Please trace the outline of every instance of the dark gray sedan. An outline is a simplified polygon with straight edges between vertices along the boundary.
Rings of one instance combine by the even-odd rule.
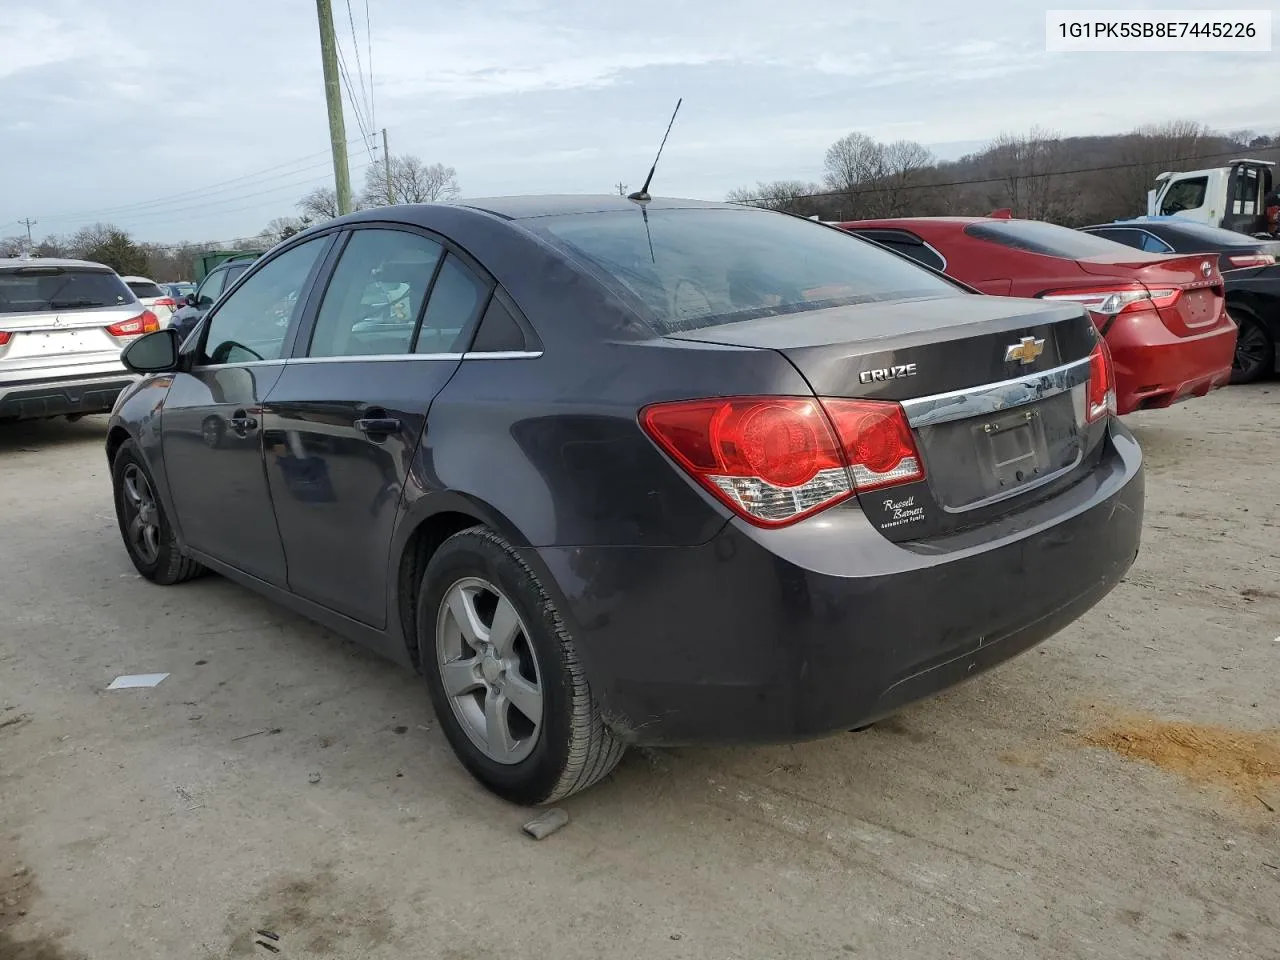
[[[862,726],[1018,654],[1079,617],[1119,582],[1138,551],[1144,501],[1140,450],[1115,416],[1111,358],[1081,306],[977,296],[901,257],[836,229],[781,214],[720,204],[611,197],[542,197],[384,208],[338,219],[293,237],[254,263],[184,342],[167,329],[131,345],[125,361],[145,377],[116,404],[107,441],[121,536],[138,571],[169,585],[213,569],[423,673],[443,730],[465,766],[490,789],[521,804],[558,800],[607,776],[628,744],[790,741]]]

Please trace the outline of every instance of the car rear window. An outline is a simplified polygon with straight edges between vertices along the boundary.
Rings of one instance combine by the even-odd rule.
[[[127,285],[130,289],[139,299],[146,298],[156,298],[166,296],[157,284],[145,282],[127,281]]]
[[[1264,245],[1266,241],[1233,231],[1192,222],[1168,224],[1163,228],[1172,235],[1196,243],[1204,243],[1206,250],[1230,247],[1245,247],[1252,248]]]
[[[659,334],[686,331],[734,321],[875,300],[965,295],[961,288],[928,271],[839,230],[783,214],[749,209],[664,209],[646,211],[637,205],[636,209],[540,218],[523,223],[629,296]]]
[[[137,299],[122,280],[112,271],[44,266],[25,266],[0,271],[0,313],[33,313],[96,308],[136,303]]]
[[[965,228],[966,234],[1009,247],[1043,255],[1075,260],[1084,258],[1114,256],[1123,245],[1097,236],[1069,228],[1032,220],[992,220],[972,224]]]

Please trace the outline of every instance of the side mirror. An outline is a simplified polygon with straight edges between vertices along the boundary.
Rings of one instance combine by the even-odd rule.
[[[195,293],[188,293],[183,299],[184,304],[188,306],[196,306],[197,302]]]
[[[125,348],[121,355],[121,360],[125,367],[134,373],[145,374],[164,372],[177,369],[180,343],[177,331],[172,328],[165,328],[140,337]]]
[[[201,296],[198,301],[194,304],[197,308],[206,309],[212,306],[213,302],[213,298],[207,296]]]

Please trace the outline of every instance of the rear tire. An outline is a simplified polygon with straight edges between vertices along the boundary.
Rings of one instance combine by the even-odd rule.
[[[1275,345],[1258,315],[1248,307],[1235,305],[1228,310],[1238,327],[1237,340],[1230,381],[1234,385],[1252,383],[1275,370]]]
[[[417,604],[417,638],[423,671],[438,720],[458,759],[481,784],[500,797],[521,805],[549,804],[589,787],[608,775],[621,759],[626,746],[606,725],[579,663],[574,643],[546,590],[508,542],[486,527],[471,527],[448,538],[431,557],[423,576]]]
[[[163,506],[156,492],[156,485],[134,442],[128,439],[119,448],[112,463],[112,472],[115,507],[120,532],[131,561],[142,576],[160,585],[171,585],[189,580],[202,574],[206,568],[182,553]]]

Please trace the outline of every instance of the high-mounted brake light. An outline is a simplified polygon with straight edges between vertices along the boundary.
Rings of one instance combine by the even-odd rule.
[[[1086,422],[1091,423],[1117,412],[1117,403],[1113,365],[1109,349],[1105,341],[1100,340],[1090,355],[1090,376],[1087,388]]]
[[[1228,261],[1235,269],[1269,266],[1278,262],[1275,256],[1270,254],[1254,253],[1253,254],[1228,255]]]
[[[109,334],[115,337],[132,337],[156,331],[160,329],[159,321],[155,314],[149,310],[145,310],[140,314],[133,318],[109,325],[105,328]]]
[[[894,402],[788,397],[735,397],[656,404],[641,410],[640,423],[653,441],[699,484],[745,519],[761,527],[785,526],[859,493],[920,479],[925,475],[902,407]]]

